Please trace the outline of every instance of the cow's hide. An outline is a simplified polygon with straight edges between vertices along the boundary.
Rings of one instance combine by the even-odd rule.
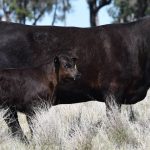
[[[0,69],[23,68],[30,68],[39,66],[48,62],[56,55],[66,53],[74,55],[78,58],[77,66],[82,74],[82,77],[80,81],[76,83],[74,82],[61,86],[61,84],[57,94],[59,103],[66,103],[79,102],[75,100],[79,98],[86,98],[83,101],[93,98],[101,101],[105,101],[107,95],[111,94],[115,96],[117,103],[130,104],[135,103],[143,99],[146,94],[150,84],[150,18],[148,17],[135,22],[124,24],[118,24],[106,25],[98,27],[88,28],[63,27],[33,26],[29,26],[12,23],[0,22]]]

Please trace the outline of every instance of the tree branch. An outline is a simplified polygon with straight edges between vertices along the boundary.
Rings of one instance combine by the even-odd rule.
[[[58,4],[57,0],[56,1],[55,8],[53,18],[51,25],[53,26],[56,20],[57,15],[56,11],[57,13]]]
[[[33,23],[33,25],[36,25],[37,21],[42,17],[45,12],[47,8],[46,6],[43,10],[41,10],[40,14],[36,17]]]
[[[10,11],[6,9],[7,5],[5,8],[5,3],[3,2],[2,6],[3,4],[3,9],[2,7],[6,21],[10,22],[11,21],[10,16]]]
[[[95,12],[97,13],[99,10],[100,9],[106,5],[110,4],[111,2],[111,0],[103,0],[99,1],[99,6],[96,7]]]

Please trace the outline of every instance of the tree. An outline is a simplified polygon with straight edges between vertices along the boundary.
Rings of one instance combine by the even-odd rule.
[[[111,9],[110,7],[109,13],[111,17],[112,16],[113,17],[115,22],[128,22],[133,21],[150,14],[150,0],[114,0],[113,6],[114,5]]]
[[[61,20],[62,22],[65,18],[65,14],[71,7],[69,0],[0,0],[0,7],[2,11],[3,9],[3,17],[5,17],[5,20],[8,21],[12,21],[24,24],[26,24],[26,20],[33,22],[33,25],[36,25],[39,20],[43,17],[45,13],[52,13],[54,9],[55,9],[52,23],[54,26],[54,24],[56,20]],[[55,8],[54,7],[55,5]]]
[[[72,0],[55,0],[55,6],[53,18],[52,23],[53,26],[54,24],[57,20],[64,21],[65,26],[66,24],[66,13],[69,12],[70,8],[71,10],[71,5],[70,1]]]
[[[90,25],[93,26],[97,26],[98,24],[98,13],[101,8],[111,3],[111,0],[87,0],[88,6],[89,6],[90,16]]]

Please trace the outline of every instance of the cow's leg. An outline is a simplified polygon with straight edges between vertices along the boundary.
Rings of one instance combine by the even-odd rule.
[[[32,119],[34,118],[35,114],[35,112],[33,111],[29,111],[31,112],[26,113],[26,117],[29,127],[31,135],[32,138],[33,135],[33,124]]]
[[[114,113],[121,113],[121,104],[119,102],[119,97],[118,97],[113,94],[108,94],[106,97],[105,103],[106,105],[106,114],[108,118],[110,118],[112,117],[110,116],[115,117],[116,114]]]
[[[136,121],[136,116],[135,118],[134,112],[131,104],[130,106],[128,106],[129,117],[129,121],[134,122]]]
[[[108,94],[106,98],[105,105],[106,103],[106,113],[108,118],[115,117],[114,115],[117,115],[113,113],[117,113],[119,115],[120,112],[121,114],[121,104],[119,103],[120,101],[121,96],[117,95],[117,96],[113,94]],[[133,122],[137,119],[136,118],[134,114],[134,112],[131,104],[129,107],[128,105],[129,120],[129,121]]]
[[[4,119],[6,123],[11,131],[13,136],[19,137],[22,141],[27,142],[28,142],[28,141],[22,130],[18,120],[18,116],[17,113],[16,108],[15,106],[12,106],[8,107],[8,108],[4,116]]]
[[[26,116],[26,117],[29,127],[31,135],[32,138],[33,135],[33,126],[31,118],[31,116],[27,115]]]

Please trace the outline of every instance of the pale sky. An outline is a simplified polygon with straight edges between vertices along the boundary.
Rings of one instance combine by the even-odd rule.
[[[75,0],[73,1],[72,2],[72,9],[70,13],[67,13],[66,26],[70,26],[83,27],[89,27],[89,15],[88,6],[86,2],[86,0]],[[110,6],[110,5],[103,7],[99,12],[99,16],[100,20],[99,18],[100,25],[107,24],[111,23],[113,20],[108,14],[107,11]],[[51,25],[52,20],[51,22],[50,18],[53,18],[49,16],[51,15],[46,14],[43,19],[39,22],[38,21],[38,25]],[[55,25],[60,26],[64,26],[64,23],[62,22],[56,22]],[[52,16],[52,13],[51,14]]]

